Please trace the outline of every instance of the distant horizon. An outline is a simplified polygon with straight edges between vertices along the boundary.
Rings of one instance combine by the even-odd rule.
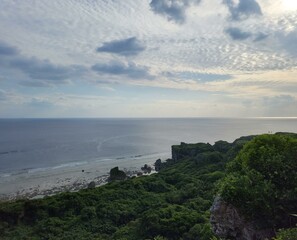
[[[38,119],[54,119],[52,120],[58,119],[56,120],[63,119],[110,119],[297,119],[297,117],[20,117],[16,118],[4,117],[0,117],[0,120],[14,120],[23,119],[28,120],[33,119],[31,120]]]

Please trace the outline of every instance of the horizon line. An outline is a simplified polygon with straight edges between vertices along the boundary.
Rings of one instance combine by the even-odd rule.
[[[49,119],[47,120],[54,119],[52,120],[65,119],[297,119],[297,115],[296,117],[283,117],[279,116],[267,117],[217,117],[206,116],[202,117],[0,117],[0,120],[15,120],[19,119],[20,120],[25,119],[23,120],[38,119],[42,120]]]

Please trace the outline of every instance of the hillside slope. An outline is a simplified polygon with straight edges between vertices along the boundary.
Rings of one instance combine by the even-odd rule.
[[[226,164],[235,158],[245,144],[255,137],[253,136],[239,138],[231,144],[221,140],[213,145],[201,143],[197,144],[183,144],[171,147],[173,158],[163,163],[159,162],[160,172],[152,175],[129,179],[124,181],[114,181],[104,186],[93,189],[87,189],[74,193],[64,193],[38,200],[21,200],[14,202],[0,203],[0,238],[4,240],[9,239],[122,239],[136,240],[143,239],[200,239],[205,240],[216,239],[212,230],[210,222],[210,208],[220,188],[223,196],[222,185],[226,176]]]

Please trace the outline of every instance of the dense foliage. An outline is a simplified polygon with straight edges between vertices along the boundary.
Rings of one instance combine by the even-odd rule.
[[[297,226],[296,228],[284,229],[280,230],[277,234],[277,236],[272,240],[296,240],[297,238]]]
[[[272,194],[284,204],[292,205],[290,201],[296,199],[295,191],[291,191],[297,176],[292,176],[290,168],[295,167],[294,153],[296,140],[290,138],[265,136],[257,138],[245,146],[243,150],[229,166],[228,175],[225,179],[225,165],[238,154],[246,142],[250,141],[254,136],[237,139],[233,144],[221,140],[213,145],[207,144],[182,144],[178,146],[173,146],[173,159],[164,163],[158,162],[160,173],[130,179],[123,181],[114,181],[98,188],[87,189],[74,193],[62,193],[55,196],[37,200],[21,200],[14,202],[0,204],[0,238],[4,240],[13,239],[124,239],[130,240],[149,239],[163,240],[170,239],[182,239],[186,240],[195,239],[205,240],[216,239],[211,230],[209,219],[209,210],[217,191],[217,183],[221,181],[222,195],[237,206],[243,199],[237,200],[238,194],[249,201],[243,206],[251,207],[255,210],[259,209],[261,216],[275,218],[277,212],[273,211],[271,206],[278,206],[274,199],[269,198]],[[285,167],[284,161],[289,162],[289,166]],[[257,157],[258,163],[251,162]],[[264,208],[264,212],[260,208],[261,203]],[[274,142],[273,147],[269,142]]]
[[[208,240],[214,237],[209,224],[209,210],[216,192],[215,187],[217,181],[223,177],[226,158],[225,152],[220,152],[208,144],[200,144],[196,146],[197,155],[186,157],[186,151],[183,151],[183,159],[177,162],[170,161],[163,163],[165,167],[157,174],[130,179],[123,181],[115,181],[99,188],[82,190],[76,193],[64,193],[38,200],[26,201],[25,200],[9,203],[0,204],[0,234],[3,239],[121,239],[137,240],[142,239],[197,239]],[[113,171],[119,172],[115,168]]]
[[[227,202],[231,203],[237,207],[248,217],[256,221],[258,228],[264,228],[293,227],[295,218],[290,214],[297,212],[297,139],[291,137],[287,135],[262,135],[255,138],[244,146],[242,150],[235,159],[228,164],[227,169],[228,174],[221,183],[221,195]]]

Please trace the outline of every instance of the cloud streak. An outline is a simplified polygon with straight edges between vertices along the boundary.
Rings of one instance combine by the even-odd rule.
[[[7,99],[7,95],[6,91],[5,91],[1,89],[0,90],[0,101],[3,101]]]
[[[192,80],[197,81],[203,83],[219,81],[224,81],[229,80],[233,78],[233,76],[229,74],[221,74],[207,73],[193,72],[186,71],[182,72],[164,72],[163,75],[169,78],[175,78],[187,80]]]
[[[243,31],[240,29],[235,27],[232,27],[225,29],[225,32],[234,40],[245,40],[251,37],[252,35],[252,33],[244,31]]]
[[[235,27],[229,27],[224,30],[224,32],[230,36],[232,40],[241,41],[246,40],[252,38],[253,38],[253,42],[259,42],[264,40],[268,38],[269,36],[269,35],[262,32],[252,33],[254,32],[244,31],[239,28]]]
[[[104,74],[116,76],[125,76],[132,79],[151,79],[155,78],[149,73],[149,69],[146,67],[137,65],[133,62],[130,62],[126,63],[121,61],[117,61],[113,60],[115,61],[111,61],[108,63],[98,63],[92,66],[91,69],[97,73],[100,74]]]
[[[17,69],[21,71],[27,75],[32,79],[40,80],[61,81],[76,77],[76,76],[81,75],[81,73],[85,71],[84,67],[75,65],[71,66],[64,66],[56,65],[52,63],[48,60],[41,60],[37,58],[33,57],[31,58],[19,57],[12,60],[9,65],[13,68]]]
[[[5,43],[1,41],[0,42],[0,55],[9,56],[11,56],[19,54],[19,50],[16,48]]]
[[[269,37],[269,36],[270,35],[260,32],[256,34],[255,37],[254,42],[258,42],[264,40]]]
[[[130,38],[119,40],[115,40],[108,42],[104,42],[102,46],[97,48],[96,51],[99,52],[103,52],[116,54],[124,56],[134,56],[139,54],[145,50],[147,48],[135,37],[130,37]]]
[[[51,63],[51,61],[46,59],[44,60],[34,57],[27,57],[21,54],[16,47],[10,45],[5,43],[0,43],[0,62],[5,68],[9,70],[12,75],[16,74],[18,71],[26,75],[29,79],[29,81],[23,82],[22,85],[31,86],[49,86],[48,83],[55,84],[65,83],[67,80],[75,78],[82,75],[86,72],[86,68],[84,66],[76,65],[65,66]],[[39,83],[34,81],[38,79]],[[46,81],[43,84],[42,81]]]

